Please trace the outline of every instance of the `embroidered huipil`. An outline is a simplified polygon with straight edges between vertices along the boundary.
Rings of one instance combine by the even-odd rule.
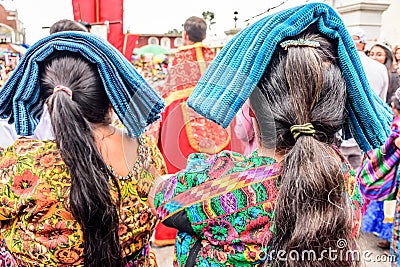
[[[66,166],[54,142],[20,138],[11,146],[0,151],[0,221],[1,225],[0,232],[0,259],[9,262],[11,266],[17,266],[12,264],[16,259],[18,266],[83,266],[83,234],[79,225],[71,213],[69,206],[69,195],[71,184],[71,179]],[[148,193],[154,178],[166,172],[164,161],[156,145],[151,143],[149,138],[139,137],[138,157],[132,171],[126,176],[118,177],[118,181],[121,192],[121,199],[119,235],[124,254],[129,261],[127,266],[157,266],[154,254],[150,249],[149,241],[156,223],[156,218],[151,212],[147,202]],[[111,187],[111,193],[114,198],[119,197],[116,188]]]
[[[392,133],[384,145],[377,149],[369,151],[363,166],[360,170],[358,176],[360,184],[360,189],[363,195],[368,198],[374,200],[389,200],[396,199],[396,209],[394,217],[394,223],[392,233],[391,254],[396,257],[395,261],[392,266],[400,266],[400,257],[399,253],[400,249],[399,237],[400,227],[400,194],[399,185],[400,181],[398,169],[400,162],[400,150],[395,145],[394,140],[400,136],[398,132],[392,126]]]
[[[279,193],[279,180],[280,166],[273,158],[257,156],[256,151],[249,159],[234,152],[224,151],[216,155],[210,156],[203,154],[192,154],[189,158],[186,170],[180,172],[175,175],[160,178],[166,180],[161,182],[156,188],[155,206],[158,214],[165,224],[179,229],[176,241],[174,266],[184,267],[201,266],[262,266],[267,259],[268,248],[266,244],[274,235],[273,219],[275,202]],[[344,188],[352,211],[353,229],[353,237],[358,236],[361,216],[360,208],[361,196],[353,172],[347,163],[343,162],[342,168],[345,179]]]

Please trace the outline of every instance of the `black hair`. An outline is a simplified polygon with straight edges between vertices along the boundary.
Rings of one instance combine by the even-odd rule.
[[[394,92],[390,100],[390,103],[393,103],[394,107],[400,112],[400,100],[396,97],[395,92]]]
[[[50,34],[53,34],[58,32],[67,31],[79,31],[88,32],[88,28],[81,23],[80,22],[74,21],[67,19],[63,19],[54,23],[50,28]]]
[[[119,208],[119,199],[113,200],[110,191],[110,178],[120,194],[116,179],[107,167],[96,145],[92,128],[92,124],[110,124],[110,119],[108,113],[109,101],[95,64],[89,62],[78,53],[57,51],[42,64],[40,71],[40,79],[41,95],[48,105],[56,143],[71,176],[71,186],[69,200],[71,212],[81,227],[84,239],[84,266],[121,266],[123,262],[122,253],[118,235],[119,219],[117,208]],[[59,85],[72,89],[72,100],[66,92],[60,91],[53,93],[54,88]]]
[[[193,16],[187,19],[184,24],[184,30],[188,36],[190,41],[195,42],[200,42],[204,40],[206,36],[207,26],[207,24],[205,20],[199,17]]]
[[[369,52],[371,51],[373,47],[378,47],[383,49],[385,54],[385,59],[384,64],[387,70],[388,76],[388,82],[389,80],[388,88],[386,96],[386,102],[390,105],[389,101],[390,101],[397,88],[398,84],[398,81],[397,74],[394,75],[395,78],[393,80],[393,73],[391,72],[395,71],[394,68],[393,63],[394,57],[393,53],[389,47],[385,44],[378,43],[376,44],[375,44],[370,48]]]
[[[282,170],[279,182],[279,193],[274,211],[275,237],[268,244],[271,250],[288,252],[297,251],[301,256],[304,251],[312,249],[318,255],[330,248],[337,248],[337,240],[344,240],[349,244],[353,244],[351,208],[346,201],[342,160],[332,146],[336,134],[345,121],[346,85],[337,61],[335,43],[320,34],[315,34],[310,30],[289,39],[300,39],[319,42],[320,47],[300,46],[291,46],[285,50],[278,46],[257,87],[250,96],[250,104],[256,116],[260,132],[261,147],[270,148],[276,146],[276,153],[283,156],[281,163]],[[338,262],[326,257],[318,261],[303,259],[299,261],[289,259],[284,262],[274,258],[271,262],[273,266],[353,266],[354,262],[348,261]],[[296,141],[290,130],[292,125],[302,125],[310,122],[316,131],[314,135],[300,135]],[[271,125],[275,125],[276,137],[271,139]],[[272,114],[272,121],[268,122],[263,121],[269,118],[266,114]]]

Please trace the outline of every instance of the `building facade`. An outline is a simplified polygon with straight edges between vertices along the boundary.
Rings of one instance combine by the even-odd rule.
[[[0,4],[0,42],[3,43],[25,44],[25,29],[22,22],[19,20],[17,11],[13,10],[6,10],[4,6]]]
[[[182,35],[179,33],[175,33],[171,34],[140,34],[135,47],[138,48],[151,44],[155,45],[159,45],[165,48],[173,53],[175,52],[177,48],[183,45]]]

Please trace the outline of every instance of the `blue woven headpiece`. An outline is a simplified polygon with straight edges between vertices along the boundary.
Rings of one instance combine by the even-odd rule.
[[[39,121],[42,112],[43,100],[40,96],[39,69],[39,64],[51,55],[55,50],[64,51],[78,52],[89,61],[96,64],[110,102],[119,118],[127,129],[131,136],[139,136],[148,125],[159,118],[159,114],[164,107],[164,101],[124,57],[120,52],[104,39],[90,33],[67,31],[54,34],[40,40],[28,49],[8,80],[0,90],[0,118],[10,118],[9,122],[15,122],[16,133],[23,136],[31,136]]]
[[[338,49],[339,64],[346,81],[347,91],[347,99],[346,108],[349,114],[349,120],[344,127],[345,133],[353,136],[362,150],[367,151],[383,144],[390,132],[390,125],[392,117],[390,108],[373,92],[368,82],[352,39],[338,14],[328,5],[321,3],[310,3],[270,15],[241,31],[221,50],[205,72],[188,99],[188,105],[200,114],[223,126],[227,127],[243,104],[253,91],[269,63],[275,49],[283,39],[297,35],[312,24],[316,23],[319,31],[326,36],[337,41]]]

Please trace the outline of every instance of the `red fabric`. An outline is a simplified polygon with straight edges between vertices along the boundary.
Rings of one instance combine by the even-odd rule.
[[[121,23],[114,23],[109,25],[108,35],[107,40],[122,53],[124,41],[123,26],[123,0],[72,0],[73,10],[74,16],[74,20],[78,21],[81,20],[90,23],[103,23],[106,21],[118,21]],[[96,13],[96,2],[98,3],[99,17],[97,22]]]
[[[82,21],[90,23],[96,22],[96,0],[72,0],[74,19],[76,21]]]
[[[136,47],[136,43],[140,36],[141,35],[133,34],[125,34],[124,42],[123,51],[124,56],[130,61],[131,61],[134,48]]]
[[[176,52],[164,86],[160,93],[166,101],[167,106],[162,114],[162,119],[160,125],[159,142],[158,142],[160,150],[166,162],[168,174],[175,173],[185,168],[188,156],[193,153],[201,152],[212,153],[218,153],[223,150],[230,150],[243,153],[244,148],[239,138],[234,134],[235,119],[232,123],[229,128],[225,129],[213,122],[196,113],[186,105],[188,97],[203,73],[215,56],[213,50],[199,43],[193,45],[182,47]]]
[[[172,174],[184,169],[187,163],[187,159],[190,154],[199,152],[198,148],[201,147],[201,151],[214,147],[209,143],[201,141],[210,139],[215,142],[217,149],[216,153],[222,150],[230,150],[242,153],[244,149],[240,140],[236,138],[234,133],[235,119],[233,122],[227,130],[226,130],[196,113],[187,107],[186,102],[191,91],[197,83],[206,68],[213,59],[215,55],[212,49],[204,46],[200,42],[190,46],[181,47],[176,53],[163,88],[159,88],[160,93],[166,101],[167,105],[162,115],[158,133],[158,145],[166,163],[168,173]],[[160,246],[168,244],[172,244],[171,237],[175,239],[176,229],[167,227],[159,223],[156,228],[154,244]]]
[[[108,37],[108,41],[122,53],[124,39],[123,28],[123,0],[99,0],[100,22],[109,21],[120,21],[120,23],[110,24],[109,27]]]

